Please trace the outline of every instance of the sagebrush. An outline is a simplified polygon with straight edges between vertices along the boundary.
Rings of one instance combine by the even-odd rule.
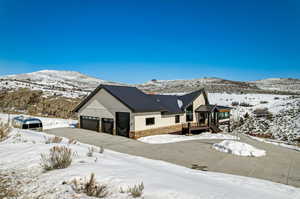
[[[12,177],[10,173],[1,173],[0,171],[0,199],[17,198],[19,196],[19,192],[18,187],[17,187],[14,185],[15,183],[13,179],[13,175]]]
[[[134,198],[141,197],[143,193],[144,187],[144,185],[142,181],[140,184],[135,185],[131,187],[128,187],[127,192],[130,195]]]
[[[96,152],[101,153],[101,155],[104,151],[104,147],[102,146],[99,147],[99,148],[91,146],[91,147],[88,148],[87,156],[89,157],[93,157],[93,153]]]
[[[8,124],[0,123],[0,141],[1,141],[7,138],[9,134],[10,130],[10,128]]]
[[[72,161],[73,152],[72,151],[70,148],[63,146],[55,146],[51,148],[49,154],[41,154],[41,166],[46,170],[61,169],[66,168],[71,165]]]
[[[63,139],[62,137],[55,136],[53,137],[45,137],[46,141],[45,139],[45,144],[57,143],[61,143]]]
[[[76,179],[75,179],[71,182],[73,190],[77,193],[84,193],[89,196],[93,197],[102,198],[106,197],[109,193],[107,185],[101,184],[97,182],[96,178],[94,173],[92,173],[90,177],[87,181],[81,182]]]

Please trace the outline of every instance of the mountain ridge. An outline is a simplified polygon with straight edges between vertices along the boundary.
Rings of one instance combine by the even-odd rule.
[[[140,84],[127,84],[99,79],[76,71],[44,70],[34,72],[12,75],[0,76],[1,81],[0,86],[0,90],[13,90],[19,88],[28,88],[34,90],[52,91],[55,90],[59,93],[63,93],[61,91],[76,93],[77,97],[83,96],[87,94],[97,87],[100,84],[127,85],[135,86],[146,92],[171,93],[184,93],[193,91],[203,87],[209,92],[247,93],[266,93],[270,92],[281,93],[300,93],[300,79],[290,78],[270,78],[253,81],[241,81],[229,80],[217,77],[208,77],[185,80],[184,79],[178,80],[158,80],[154,79],[150,81]]]

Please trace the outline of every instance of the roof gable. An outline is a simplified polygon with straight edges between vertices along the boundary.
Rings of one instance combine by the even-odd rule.
[[[196,98],[202,94],[203,94],[205,100],[205,104],[209,104],[209,103],[208,99],[207,94],[204,89],[200,89],[200,90],[195,91],[191,93],[185,95],[179,96],[179,99],[181,99],[183,103],[183,104],[182,108],[184,109],[192,103]]]
[[[104,89],[111,95],[121,102],[133,112],[148,112],[165,111],[165,110],[160,104],[156,102],[146,94],[134,87],[123,86],[107,85],[100,85],[77,106],[74,110],[74,112],[78,112],[88,101],[102,89]]]
[[[199,96],[203,93],[205,99],[205,103],[209,105],[206,93],[203,89],[184,95],[180,96],[172,95],[153,95],[147,94],[143,92],[135,87],[124,86],[108,85],[100,85],[77,106],[73,111],[77,112],[95,95],[102,89],[105,89],[109,94],[113,96],[127,107],[133,112],[165,112],[169,114],[174,114],[183,113],[185,108],[193,102]]]

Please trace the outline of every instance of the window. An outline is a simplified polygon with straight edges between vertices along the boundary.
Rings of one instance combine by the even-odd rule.
[[[189,121],[193,121],[193,105],[191,105],[187,107],[186,110],[186,121],[188,122]]]
[[[180,123],[180,115],[176,115],[175,118],[175,123]]]
[[[155,118],[153,117],[149,118],[146,118],[146,125],[154,125],[155,123]]]
[[[224,119],[228,119],[230,116],[229,112],[220,112],[218,113],[218,117],[220,120]]]
[[[37,128],[42,127],[41,123],[31,123],[33,124],[29,124],[29,129]]]

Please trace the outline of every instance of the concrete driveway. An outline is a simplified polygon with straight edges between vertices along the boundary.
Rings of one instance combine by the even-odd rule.
[[[219,142],[221,140],[197,140],[163,144],[148,144],[123,137],[117,136],[80,129],[68,128],[59,128],[57,129],[46,130],[47,133],[59,136],[75,139],[83,143],[99,146],[116,151],[133,155],[142,156],[148,158],[165,161],[191,168],[192,164],[197,164],[201,166],[207,166],[209,171],[219,172],[259,178],[293,186],[300,187],[300,152],[270,144],[259,142],[245,136],[241,135],[241,142],[245,142],[259,148],[267,151],[267,155],[263,157],[242,157],[216,151],[217,150],[212,149],[212,144]]]

